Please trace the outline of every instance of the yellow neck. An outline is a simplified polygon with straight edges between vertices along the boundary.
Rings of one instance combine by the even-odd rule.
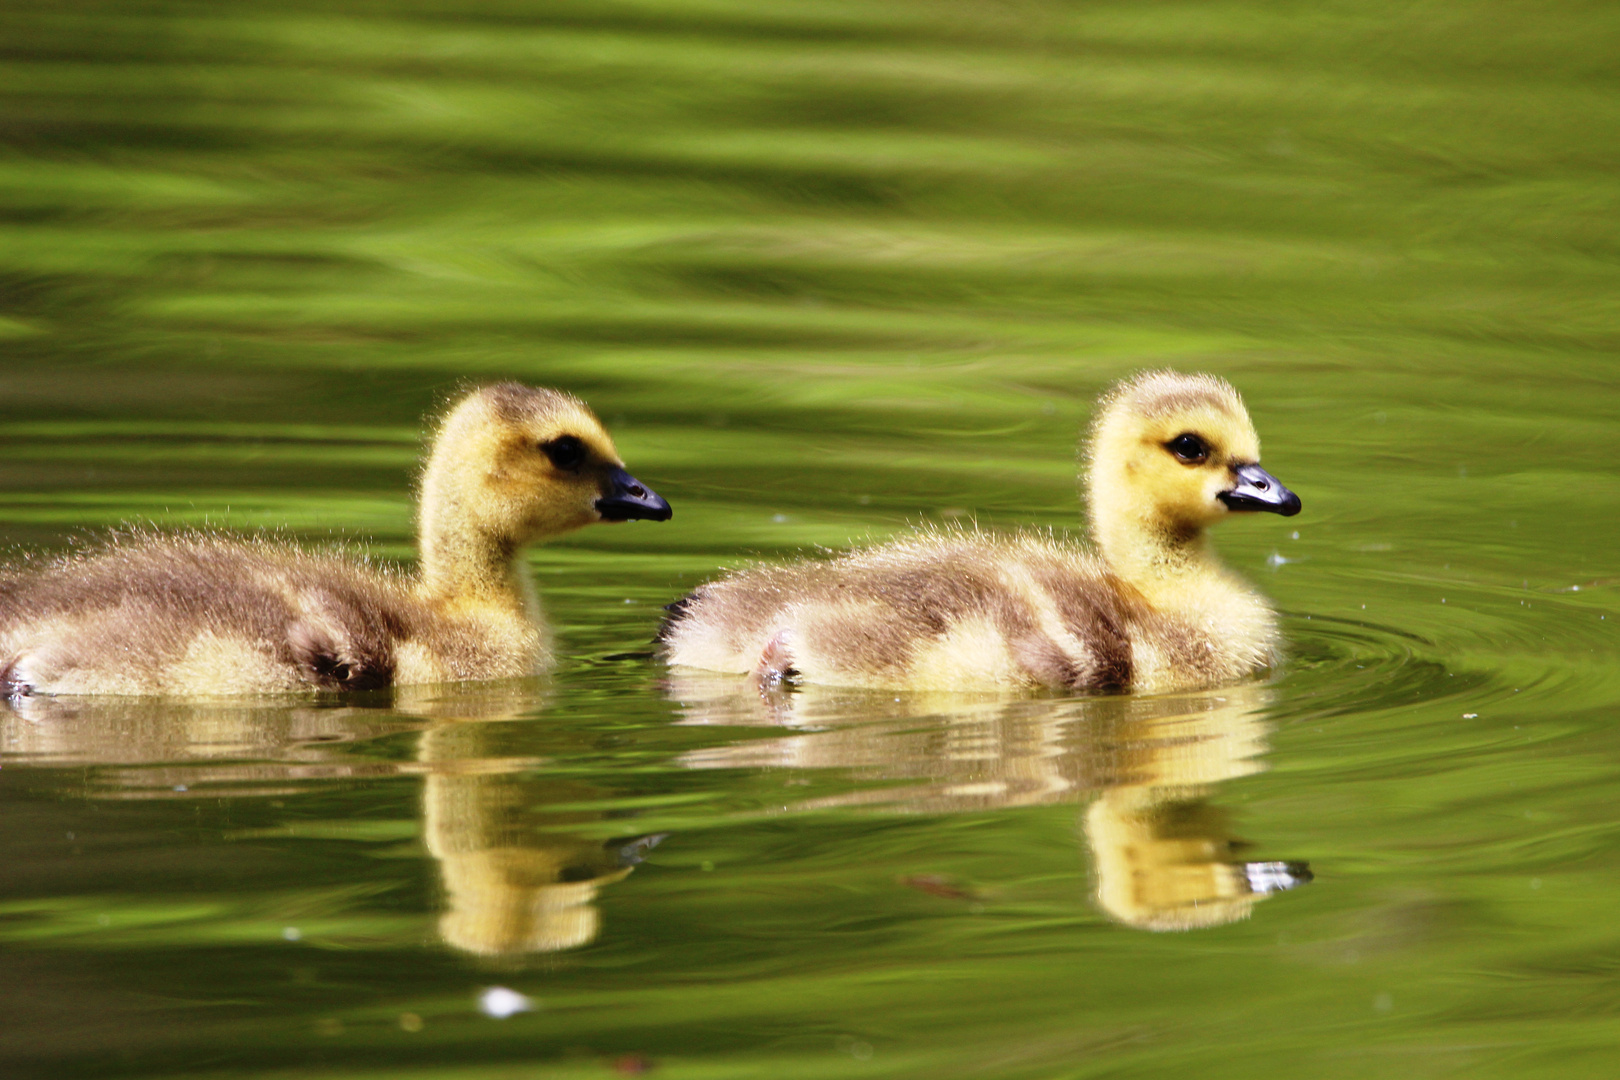
[[[424,528],[421,539],[417,592],[422,598],[439,605],[453,608],[492,607],[534,617],[537,613],[537,600],[525,561],[518,557],[518,551],[480,538],[447,535],[442,530],[436,534]]]
[[[1171,597],[1192,582],[1223,574],[1224,569],[1210,548],[1203,528],[1176,528],[1162,521],[1148,520],[1132,515],[1126,508],[1094,504],[1092,508],[1091,533],[1106,563],[1119,578],[1153,600]]]
[[[416,592],[422,599],[441,607],[458,610],[482,608],[533,618],[538,617],[538,602],[517,542],[479,527],[476,515],[463,505],[463,494],[452,482],[444,482],[437,459],[431,464],[422,489],[418,542],[419,564]]]

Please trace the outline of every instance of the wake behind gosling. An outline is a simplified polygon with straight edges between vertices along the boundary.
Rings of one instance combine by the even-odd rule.
[[[414,575],[274,540],[201,532],[136,531],[80,556],[0,569],[0,693],[5,696],[130,694],[228,695],[351,689],[529,676],[550,666],[550,643],[521,551],[528,544],[599,522],[670,518],[670,505],[628,473],[608,433],[584,403],[565,393],[507,382],[475,389],[450,410],[435,434],[422,478],[418,510],[419,564]]]
[[[1260,442],[1240,396],[1227,382],[1211,376],[1157,371],[1121,383],[1101,398],[1085,449],[1091,547],[1056,535],[934,528],[831,559],[745,569],[704,585],[674,604],[659,637],[669,664],[752,675],[766,684],[784,679],[856,687],[929,690],[1034,688],[1164,691],[1212,686],[1261,672],[1279,659],[1277,619],[1270,602],[1218,561],[1206,531],[1234,513],[1269,512],[1290,516],[1300,511],[1300,500],[1260,466]]]

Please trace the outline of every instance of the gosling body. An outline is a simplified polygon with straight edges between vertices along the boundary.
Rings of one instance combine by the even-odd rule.
[[[1279,653],[1276,619],[1270,603],[1217,561],[1204,530],[1232,513],[1256,510],[1295,514],[1300,501],[1258,465],[1259,443],[1240,398],[1229,385],[1215,378],[1156,371],[1122,384],[1103,399],[1088,444],[1092,547],[1047,533],[998,535],[972,530],[932,530],[828,560],[746,569],[701,587],[673,606],[660,638],[670,664],[832,685],[949,690],[1043,687],[1091,690],[1168,690],[1210,686],[1244,677],[1274,664]]]
[[[474,390],[450,411],[436,434],[422,481],[418,525],[420,560],[415,575],[378,566],[366,560],[270,540],[205,533],[134,532],[83,555],[0,571],[0,694],[8,696],[114,694],[222,695],[341,690],[524,676],[546,669],[551,659],[549,639],[520,551],[529,543],[600,521],[669,518],[669,505],[627,473],[607,433],[582,401],[558,392],[505,383]]]

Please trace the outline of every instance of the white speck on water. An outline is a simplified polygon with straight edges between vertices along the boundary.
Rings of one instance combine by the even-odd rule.
[[[1298,530],[1296,530],[1291,533],[1291,539],[1297,540],[1300,538],[1300,534]]]
[[[1479,714],[1475,713],[1464,713],[1462,715],[1464,719],[1471,719],[1478,718]]]
[[[1444,604],[1446,603],[1446,599],[1441,597],[1440,602],[1440,603]]]
[[[842,1035],[834,1042],[839,1052],[847,1054],[858,1060],[870,1060],[875,1050],[870,1043],[848,1035]]]
[[[176,792],[187,792],[189,788],[185,785],[175,785],[172,790]]]
[[[281,935],[284,940],[291,942],[295,942],[301,940],[302,934],[299,928],[292,926],[282,928]]]
[[[1379,1012],[1389,1012],[1393,1006],[1392,996],[1386,992],[1381,992],[1375,996],[1373,1004],[1374,1009]]]
[[[1281,556],[1279,552],[1274,551],[1267,556],[1266,561],[1269,566],[1276,568],[1286,564],[1291,561],[1285,557]]]
[[[787,515],[780,513],[778,513],[772,516],[772,521],[776,523],[785,523],[788,519]]]
[[[533,1011],[536,1007],[534,1001],[526,995],[505,987],[493,986],[485,989],[478,997],[478,1007],[485,1015],[498,1019],[506,1019],[519,1013]]]
[[[623,599],[623,604],[629,605],[634,603],[633,599],[629,598]]]

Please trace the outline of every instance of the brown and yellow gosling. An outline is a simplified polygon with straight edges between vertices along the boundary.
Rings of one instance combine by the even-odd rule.
[[[0,568],[0,695],[178,694],[226,695],[315,690],[350,690],[531,675],[549,666],[550,645],[520,550],[526,545],[597,522],[670,518],[669,504],[627,473],[610,437],[583,401],[557,391],[501,382],[471,392],[450,411],[437,430],[422,479],[418,512],[419,566],[414,576],[268,539],[240,539],[209,533],[134,533],[92,551],[37,567]]]
[[[1238,511],[1296,514],[1301,502],[1259,465],[1259,441],[1239,395],[1220,378],[1162,371],[1144,374],[1115,387],[1100,402],[1087,447],[1092,552],[1068,539],[1042,534],[993,535],[973,530],[931,530],[827,560],[745,569],[705,585],[672,606],[660,637],[670,664],[825,684],[897,689],[966,690],[1019,687],[1155,691],[1209,686],[1259,672],[1278,659],[1277,618],[1268,602],[1220,563],[1208,546],[1204,530]]]

